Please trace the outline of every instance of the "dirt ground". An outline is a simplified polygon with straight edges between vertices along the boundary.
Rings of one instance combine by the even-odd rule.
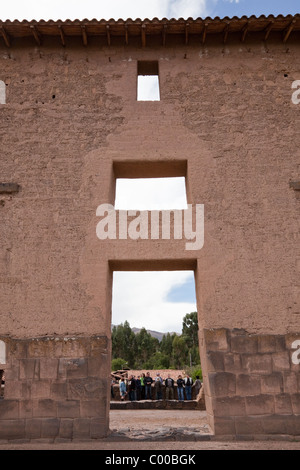
[[[241,442],[216,440],[210,441],[130,441],[117,441],[108,438],[104,440],[51,443],[41,440],[37,442],[23,443],[0,443],[0,451],[6,450],[93,450],[106,452],[117,451],[136,451],[146,450],[155,451],[183,451],[222,450],[300,450],[300,442],[291,442],[283,440],[265,441],[245,441]],[[127,429],[136,430],[148,430],[166,427],[180,427],[185,426],[196,427],[206,424],[206,417],[205,412],[193,410],[189,411],[177,410],[110,410],[110,430],[117,430]]]

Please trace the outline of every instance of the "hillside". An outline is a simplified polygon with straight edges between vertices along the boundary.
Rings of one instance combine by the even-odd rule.
[[[167,334],[166,332],[160,332],[152,330],[147,330],[147,331],[152,337],[157,338],[160,343],[164,335],[168,335]],[[141,330],[141,328],[138,328],[134,327],[130,329],[136,334],[140,332]],[[170,332],[170,335],[174,334],[174,332]],[[112,329],[114,326],[118,326],[116,325],[112,325]]]

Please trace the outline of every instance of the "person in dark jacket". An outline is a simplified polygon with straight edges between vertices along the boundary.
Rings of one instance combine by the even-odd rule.
[[[168,374],[168,378],[166,379],[165,380],[165,397],[167,400],[170,399],[174,399],[174,380],[172,379],[170,374]]]
[[[150,372],[147,372],[145,379],[144,377],[145,391],[145,397],[146,401],[148,399],[152,400],[151,386],[153,382],[153,380],[151,376],[150,377]]]
[[[184,380],[181,375],[179,375],[177,381],[177,386],[178,400],[180,401],[184,401]]]
[[[133,375],[132,374],[129,378],[128,385],[128,389],[129,397],[130,401],[136,401],[136,381]]]

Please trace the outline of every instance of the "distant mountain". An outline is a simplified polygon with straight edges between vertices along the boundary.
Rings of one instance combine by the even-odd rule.
[[[157,338],[160,343],[164,335],[167,335],[168,333],[159,332],[147,329],[146,331],[147,331],[152,337]],[[130,329],[136,334],[140,332],[141,330],[141,328],[138,328],[134,327]],[[173,333],[178,334],[174,332],[169,332],[171,336]],[[112,329],[114,326],[118,326],[116,325],[112,325]]]

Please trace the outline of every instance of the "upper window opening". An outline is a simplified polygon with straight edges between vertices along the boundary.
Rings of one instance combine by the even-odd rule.
[[[120,210],[169,210],[176,209],[181,210],[187,208],[187,202],[185,181],[185,177],[172,177],[170,178],[120,178],[116,180],[116,188],[115,209]]]
[[[160,101],[159,77],[158,66],[158,61],[138,61],[138,66],[137,99],[139,101]]]
[[[6,102],[6,87],[5,83],[1,80],[0,81],[0,104],[5,104]]]

